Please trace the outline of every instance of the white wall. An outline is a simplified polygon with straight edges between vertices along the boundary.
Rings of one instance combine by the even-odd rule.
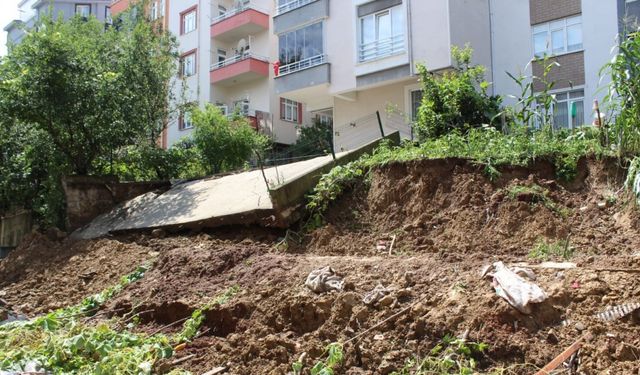
[[[530,64],[533,54],[530,20],[529,0],[491,0],[490,4],[491,14],[492,38],[491,49],[493,53],[492,64],[494,93],[505,96],[504,100],[504,104],[514,104],[514,100],[506,97],[507,94],[515,94],[519,92],[519,87],[506,73],[507,71],[517,77],[521,74],[531,76],[532,72]]]
[[[603,66],[608,63],[617,51],[612,49],[616,44],[616,38],[618,31],[618,18],[616,5],[606,2],[587,0],[583,0],[582,4],[583,12],[582,16],[583,28],[583,39],[585,59],[585,122],[590,123],[593,119],[593,113],[592,106],[593,100],[598,99],[602,104],[602,100],[606,93],[606,85],[610,82],[610,78],[607,74],[601,79],[599,73]]]

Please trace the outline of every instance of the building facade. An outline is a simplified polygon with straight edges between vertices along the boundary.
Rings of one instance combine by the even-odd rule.
[[[19,19],[14,20],[7,25],[4,29],[8,36],[7,41],[8,45],[14,45],[20,43],[25,34],[25,31],[34,26],[39,16],[43,14],[51,14],[54,18],[61,17],[66,20],[77,14],[83,17],[87,17],[94,16],[101,21],[108,22],[111,18],[111,0],[92,0],[88,1],[82,0],[23,0],[18,3]]]
[[[149,11],[152,19],[161,19],[166,28],[177,36],[180,48],[180,78],[186,87],[175,95],[201,107],[208,103],[216,105],[225,113],[241,111],[258,130],[270,135],[275,142],[287,145],[296,141],[299,128],[317,120],[333,124],[335,150],[348,150],[380,136],[380,122],[384,133],[399,129],[405,138],[411,137],[410,124],[415,118],[422,96],[415,65],[422,62],[432,71],[443,71],[452,67],[451,47],[469,44],[474,50],[474,63],[485,65],[491,94],[502,95],[508,105],[521,88],[506,74],[540,76],[543,68],[540,62],[544,55],[559,63],[548,76],[557,83],[552,88],[558,102],[554,106],[554,126],[571,128],[592,122],[592,101],[604,98],[608,77],[600,77],[600,70],[610,59],[619,34],[636,28],[640,9],[640,0],[309,0],[152,0]],[[162,144],[168,147],[189,134],[193,127],[188,112],[169,124]],[[130,0],[116,0],[110,7],[115,14],[127,8]],[[28,3],[34,8],[43,1],[25,0],[20,5]],[[536,90],[544,89],[540,82],[533,82]],[[382,114],[380,121],[375,117],[376,111]],[[389,112],[400,114],[391,119]]]

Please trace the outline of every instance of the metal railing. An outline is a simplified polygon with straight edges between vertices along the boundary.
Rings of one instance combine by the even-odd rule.
[[[211,25],[215,24],[241,13],[247,10],[252,9],[257,11],[268,15],[270,13],[266,10],[249,3],[247,4],[241,5],[233,9],[228,10],[224,13],[219,15],[211,20]]]
[[[238,54],[234,56],[218,62],[210,66],[210,71],[212,71],[228,66],[247,59],[251,58],[266,62],[269,60],[265,57],[248,52],[242,54]]]
[[[280,5],[276,8],[276,15],[279,15],[293,10],[301,7],[310,3],[317,1],[318,0],[293,0]]]
[[[388,38],[371,42],[365,44],[361,44],[359,48],[359,61],[364,62],[392,55],[401,53],[405,51],[404,34],[401,34]]]
[[[323,64],[327,62],[326,55],[322,54],[305,59],[292,63],[285,65],[279,67],[279,72],[278,77],[293,73],[313,67],[319,65]]]

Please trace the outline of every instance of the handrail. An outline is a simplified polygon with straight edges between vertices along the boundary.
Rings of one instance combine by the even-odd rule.
[[[327,62],[325,54],[321,54],[305,59],[296,62],[281,66],[279,68],[278,76],[282,76],[323,64]]]
[[[318,1],[316,0],[293,0],[278,6],[276,9],[276,16],[290,11],[296,9],[313,2]]]
[[[217,16],[212,19],[211,24],[212,25],[234,16],[248,10],[252,9],[257,11],[268,15],[269,13],[268,11],[262,8],[256,6],[252,4],[245,4],[233,9],[229,10],[224,13]]]
[[[216,70],[226,66],[231,65],[244,60],[251,58],[266,62],[270,61],[266,57],[254,54],[250,52],[244,52],[246,53],[238,54],[234,56],[218,62],[210,66],[210,71]]]
[[[362,62],[371,60],[403,52],[405,48],[404,41],[404,34],[400,34],[392,37],[359,45],[359,61]]]

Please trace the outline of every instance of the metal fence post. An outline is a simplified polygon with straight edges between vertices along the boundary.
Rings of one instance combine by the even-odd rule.
[[[383,127],[381,119],[380,112],[378,111],[376,111],[377,119],[381,135],[382,138],[386,137],[385,136]]]

